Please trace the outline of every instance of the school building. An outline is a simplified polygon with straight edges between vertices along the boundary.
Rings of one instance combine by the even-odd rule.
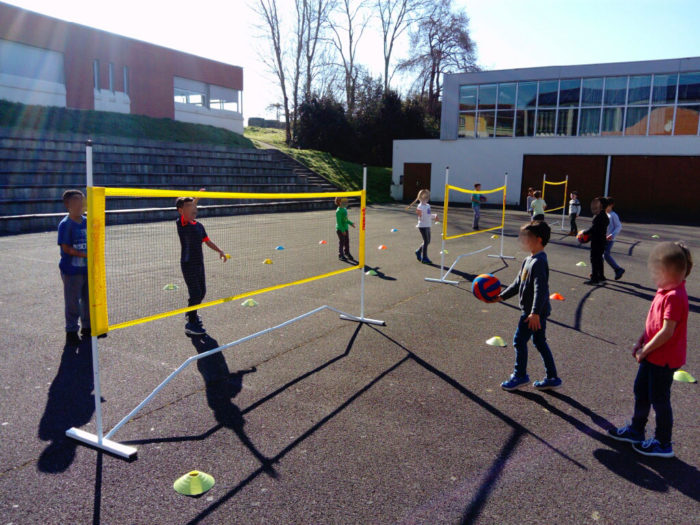
[[[136,114],[220,127],[243,133],[243,111],[242,106],[243,68],[214,61],[42,15],[0,2],[0,99],[29,104]]]
[[[630,215],[643,215],[649,218],[700,221],[700,57],[669,60],[547,67],[451,74],[444,77],[440,140],[403,140],[394,142],[392,197],[399,199],[414,199],[419,188],[430,187],[433,201],[441,201],[444,192],[445,168],[450,167],[449,184],[472,189],[475,182],[480,182],[483,189],[499,187],[508,173],[507,204],[523,205],[527,187],[541,188],[544,174],[550,182],[569,179],[569,188],[578,190],[585,209],[592,198],[598,195],[613,195],[619,209]],[[466,200],[467,195],[455,194],[454,200]]]

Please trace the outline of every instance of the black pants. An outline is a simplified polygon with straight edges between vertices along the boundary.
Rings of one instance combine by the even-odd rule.
[[[670,397],[670,392],[674,373],[676,369],[655,365],[646,361],[642,361],[639,366],[638,373],[635,380],[634,387],[635,402],[632,423],[632,427],[641,433],[644,431],[652,405],[656,415],[656,424],[655,437],[663,446],[671,443],[673,419]]]
[[[339,256],[346,256],[346,257],[350,255],[349,244],[349,231],[343,232],[336,230],[339,241],[338,247],[339,251]]]
[[[203,262],[197,262],[193,263],[181,263],[181,267],[184,279],[187,286],[189,295],[188,306],[192,306],[200,304],[206,295],[205,271]],[[187,313],[189,322],[196,322],[197,318],[197,311],[194,310]]]
[[[532,218],[533,221],[544,221],[545,216],[543,215],[545,214],[536,214],[538,215],[534,215]]]
[[[428,246],[431,240],[431,227],[419,227],[419,231],[422,237],[423,241],[419,249],[421,253],[422,258],[427,259],[428,257]]]
[[[596,244],[591,244],[590,256],[591,266],[592,268],[591,279],[595,281],[600,281],[605,279],[604,272],[604,258],[605,244],[600,245]]]
[[[577,214],[570,214],[570,232],[573,233],[578,233],[576,221],[577,217]]]

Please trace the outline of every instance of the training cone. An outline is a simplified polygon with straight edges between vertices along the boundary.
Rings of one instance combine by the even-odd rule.
[[[683,370],[679,369],[674,372],[673,379],[676,381],[688,383],[697,383],[697,379],[695,379],[692,375],[687,372]]]
[[[224,254],[224,255],[227,260],[231,258],[231,255],[229,254]]]
[[[398,232],[398,229],[396,228],[394,228],[389,231],[392,233]]]
[[[587,265],[584,261],[580,261],[576,263],[576,266],[581,267],[586,267]]]
[[[441,254],[445,254],[445,255],[449,253],[448,250],[443,250],[439,253]]]
[[[280,245],[276,247],[275,250],[282,251],[280,250],[284,250],[284,247]]]
[[[242,302],[241,305],[245,307],[254,307],[258,305],[258,303],[253,299],[249,298]]]
[[[657,234],[654,234],[650,237],[656,239],[660,238],[661,237]]]
[[[499,235],[497,234],[495,234],[491,236],[491,239],[498,239],[499,237]]]
[[[374,276],[378,275],[376,271],[373,268],[365,273],[367,275]]]
[[[263,264],[267,264],[269,265],[273,264],[272,260],[268,258],[263,261]]]
[[[204,493],[211,489],[215,483],[213,476],[199,471],[194,470],[182,476],[175,481],[173,485],[174,490],[180,494],[191,496],[196,496]]]
[[[378,245],[378,250],[385,250],[388,248],[384,245],[380,245],[379,247]]]
[[[486,341],[486,345],[487,344],[491,346],[496,346],[503,347],[507,346],[504,340],[499,336],[494,336]]]
[[[550,295],[550,299],[553,300],[564,301],[565,299],[561,294],[557,293],[553,293]]]
[[[179,288],[176,284],[168,283],[170,284],[166,284],[163,288],[163,290],[170,291],[178,290]]]
[[[319,245],[326,245],[327,243],[327,241],[325,240],[321,240],[320,242],[319,240]]]

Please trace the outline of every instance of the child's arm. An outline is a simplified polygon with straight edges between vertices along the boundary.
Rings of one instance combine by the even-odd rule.
[[[643,361],[650,354],[668,342],[672,337],[678,322],[668,319],[664,319],[662,327],[650,340],[635,352],[635,356],[638,362]]]
[[[419,219],[422,218],[422,210],[418,209],[416,209],[416,213]]]
[[[65,253],[72,256],[84,258],[87,258],[87,254],[86,252],[82,252],[74,248],[70,245],[66,244],[61,244],[61,247]]]
[[[506,289],[502,291],[494,302],[500,302],[514,296],[518,294],[521,280],[522,267],[517,276],[511,284]]]
[[[221,250],[219,249],[217,245],[210,240],[206,240],[205,243],[209,248],[219,253],[219,257],[225,262],[226,262],[228,258],[227,258],[225,253]]]
[[[543,271],[543,267],[535,262],[531,269],[533,284],[533,302],[531,312],[527,319],[529,328],[535,331],[541,329],[540,319],[540,315],[543,310],[548,298],[549,289],[546,275]]]
[[[194,205],[196,206],[201,197],[196,197],[194,200]],[[206,191],[206,189],[201,187],[199,191],[202,192]]]

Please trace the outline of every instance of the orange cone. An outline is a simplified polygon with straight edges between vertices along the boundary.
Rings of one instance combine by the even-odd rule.
[[[565,299],[561,294],[557,293],[553,293],[550,295],[550,299],[553,300],[564,301]]]

